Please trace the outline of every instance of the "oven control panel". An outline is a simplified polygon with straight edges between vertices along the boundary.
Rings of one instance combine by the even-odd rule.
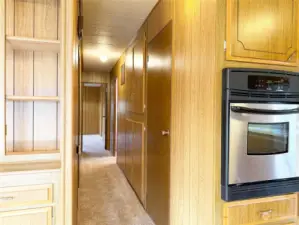
[[[258,90],[271,91],[288,91],[290,87],[289,77],[269,76],[265,76],[249,75],[248,78],[248,89]]]

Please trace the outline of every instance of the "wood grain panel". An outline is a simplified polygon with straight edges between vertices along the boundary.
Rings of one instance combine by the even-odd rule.
[[[3,14],[6,18],[6,35],[14,35],[14,28],[15,18],[14,14],[15,10],[15,5],[14,1],[10,0],[5,0],[6,2],[6,12],[7,13]]]
[[[143,194],[144,189],[143,184],[144,186],[144,124],[142,123],[130,120],[127,119],[126,145],[126,174],[134,189],[137,195],[142,202],[144,201],[144,192]]]
[[[100,87],[99,109],[99,133],[105,140],[106,138],[106,116],[109,116],[107,115],[106,114],[106,96],[107,98],[106,94],[107,84],[106,84]],[[107,139],[106,141],[108,141]]]
[[[60,51],[60,41],[58,40],[41,39],[24,37],[14,36],[6,36],[6,42],[9,49],[20,50],[42,51],[47,52],[45,51],[52,52],[56,52],[56,53]]]
[[[84,87],[83,90],[83,134],[99,134],[99,122],[100,118],[99,113],[99,108],[100,92],[100,88],[94,87]]]
[[[5,96],[5,82],[6,84],[5,77],[5,62],[6,58],[5,51],[6,47],[5,42],[6,20],[5,15],[6,2],[4,1],[0,1],[0,47],[3,51],[0,51],[0,74],[2,74],[2,76],[0,76],[0,110],[1,108],[0,112],[0,124],[3,124],[0,128],[0,148],[3,150],[1,151],[5,150],[5,126],[2,126],[6,123],[5,118],[5,111],[4,111],[6,104],[4,96]]]
[[[289,65],[294,65],[298,64],[298,52],[297,54],[299,43],[298,38],[299,30],[297,25],[299,16],[298,13],[298,2],[291,0],[279,1],[281,0],[263,0],[258,2],[250,0],[241,1],[237,0],[230,0],[227,4],[227,59],[229,60],[246,61],[259,63]]]
[[[126,100],[128,104],[127,107],[127,111],[130,112],[134,112],[134,97],[133,97],[136,86],[135,87],[134,76],[134,69],[133,71],[134,65],[134,51],[133,47],[131,47],[127,50],[125,58],[125,84],[122,85],[125,85],[125,100]]]
[[[144,124],[142,123],[137,122],[133,122],[133,133],[134,135],[132,144],[133,170],[133,186],[136,193],[140,200],[144,203],[144,168]]]
[[[144,80],[145,72],[145,39],[144,33],[141,33],[141,34],[136,43],[134,47],[134,54],[133,58],[134,64],[134,70],[132,82],[133,83],[132,94],[132,100],[131,98],[132,106],[132,111],[136,113],[144,113],[144,100],[145,78]]]
[[[57,31],[57,39],[60,40],[61,40],[62,22],[63,23],[61,16],[62,16],[61,11],[61,0],[56,0],[57,2],[57,12],[58,10],[57,17],[58,24]]]
[[[6,63],[5,72],[6,87],[5,89],[6,95],[14,95],[14,51],[10,49],[7,48],[6,51]]]
[[[25,96],[33,96],[33,52],[29,51],[14,51],[15,56],[13,57],[15,58],[14,65],[14,95]]]
[[[116,92],[117,89],[116,84],[116,78],[111,76],[110,85],[110,102],[107,103],[110,105],[110,118],[108,117],[110,121],[110,150],[112,150],[112,154],[115,155],[117,142],[116,134],[117,124],[116,125],[117,118],[117,114],[116,109],[117,111],[116,102],[116,97],[117,99]]]
[[[7,125],[6,134],[6,152],[13,152],[14,150],[14,105],[13,101],[6,101],[6,127]]]
[[[126,118],[125,123],[126,123],[125,142],[125,173],[126,177],[133,187],[133,175],[134,177],[133,170],[133,154],[132,150],[133,148],[134,134],[133,125],[131,121],[128,121]]]
[[[57,103],[55,102],[34,102],[34,122],[33,129],[34,133],[33,140],[34,140],[33,145],[33,151],[53,151],[57,150],[57,128],[58,124],[57,117],[58,117],[57,112]]]
[[[109,84],[110,82],[110,78],[109,73],[105,73],[89,72],[83,72],[82,77],[82,82],[91,83],[105,83]]]
[[[216,206],[217,192],[220,186],[218,182],[218,174],[220,170],[216,157],[220,151],[221,101],[221,77],[218,73],[216,57],[217,52],[216,41],[217,34],[216,29],[217,7],[218,1],[202,0],[175,0],[174,13],[174,69],[172,80],[172,111],[171,146],[171,192],[170,225],[188,224],[192,225],[203,224],[221,224],[215,222],[218,215],[218,210]]]
[[[35,0],[34,19],[34,36],[35,38],[46,39],[52,39],[54,40],[58,38],[58,11],[57,0],[37,0],[36,2]]]
[[[33,102],[14,102],[14,127],[9,127],[6,129],[13,129],[14,137],[14,152],[29,152],[33,151]]]
[[[41,52],[34,52],[34,95],[37,96],[57,96],[58,92],[58,63],[57,54],[53,53]]]
[[[62,214],[63,220],[62,224],[69,225],[77,225],[78,195],[78,155],[76,152],[78,136],[79,132],[78,128],[79,94],[78,92],[79,88],[79,80],[78,51],[79,41],[77,35],[77,19],[78,17],[77,0],[66,0],[61,2],[62,14],[61,18],[64,21],[61,23],[62,29],[61,37],[62,45],[66,47],[61,49],[61,64],[62,68],[61,73],[63,77],[61,86],[65,88],[61,95],[64,95],[62,99],[64,104],[60,107],[62,108],[61,114],[63,115],[61,123],[66,125],[61,128],[65,130],[60,134],[66,137],[61,139],[61,146],[66,149],[62,156],[63,163],[62,168],[63,179],[65,183],[64,205]]]
[[[15,19],[14,28],[15,30],[14,35],[19,36],[30,37],[34,37],[34,10],[35,6],[34,1],[30,0],[18,0],[16,1],[15,2],[15,9],[14,13]]]
[[[169,216],[170,206],[170,158],[171,152],[170,148],[171,136],[170,134],[164,134],[161,132],[169,132],[171,127],[171,88],[172,66],[172,23],[169,23],[148,45],[147,81],[147,144],[147,195],[146,208],[149,214],[157,225],[168,225],[170,220]]]
[[[117,123],[117,144],[116,149],[117,147],[117,163],[122,170],[123,171],[125,171],[125,148],[126,150],[125,143],[125,134],[126,130],[125,125],[126,103],[124,95],[125,91],[125,85],[121,85],[121,78],[120,80],[121,74],[121,68],[125,61],[125,54],[123,54],[111,72],[111,77],[113,78],[117,78],[118,93],[117,112],[117,119],[116,117]]]
[[[172,17],[172,8],[175,0],[160,0],[151,13],[147,19],[148,25],[148,36],[147,41],[150,42],[164,27],[168,24]]]

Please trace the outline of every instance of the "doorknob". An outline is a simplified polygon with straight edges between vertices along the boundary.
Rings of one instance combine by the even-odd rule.
[[[170,131],[168,130],[163,130],[162,132],[162,136],[169,136],[170,135]]]

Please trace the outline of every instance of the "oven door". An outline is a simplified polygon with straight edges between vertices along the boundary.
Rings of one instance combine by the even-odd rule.
[[[276,104],[236,103],[230,103],[229,142],[229,184],[239,184],[262,181],[282,179],[295,177],[299,177],[299,168],[298,164],[299,148],[299,105],[291,104]]]

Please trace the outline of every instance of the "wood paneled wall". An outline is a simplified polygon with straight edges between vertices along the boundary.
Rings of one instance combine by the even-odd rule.
[[[121,74],[121,68],[122,66],[125,62],[125,54],[123,54],[117,63],[113,68],[111,72],[111,80],[118,79],[118,91],[117,120],[118,131],[117,142],[117,162],[120,168],[124,171],[125,169],[125,137],[126,131],[125,126],[126,108],[126,104],[125,91],[126,85],[121,85],[121,78],[120,80]]]
[[[216,59],[219,55],[219,36],[217,13],[219,1],[197,0],[161,0],[149,16],[145,24],[148,24],[147,37],[148,44],[156,36],[169,21],[173,20],[173,57],[172,92],[172,104],[171,151],[171,192],[170,225],[178,225],[184,224],[193,225],[207,224],[212,225],[221,224],[220,177],[220,157],[221,101],[221,68]],[[124,87],[119,86],[119,104],[118,127],[119,131],[118,136],[118,150],[122,149],[125,142],[125,125],[122,121],[126,111],[124,106],[128,103],[124,97]],[[126,56],[122,56],[121,60],[113,69],[112,76],[120,76],[120,66]],[[120,159],[119,164],[121,168],[127,163]]]
[[[220,187],[218,176],[220,169],[217,163],[217,158],[220,151],[221,107],[221,77],[217,72],[216,55],[217,51],[216,46],[216,35],[217,1],[197,0],[175,0],[174,11],[174,71],[172,81],[172,127],[171,131],[172,135],[171,143],[172,147],[171,162],[171,225],[188,224],[192,225],[209,224],[213,225],[217,224],[215,220],[219,216],[219,212],[216,208],[216,203],[217,193]]]
[[[117,160],[120,167],[125,173],[130,182],[141,201],[145,204],[144,175],[144,157],[145,149],[144,140],[145,142],[144,130],[139,128],[143,127],[146,122],[146,110],[144,109],[145,101],[145,49],[147,25],[146,22],[140,29],[135,39],[111,71],[111,79],[114,80],[117,76],[118,80],[118,113],[117,122],[118,126],[117,149]],[[125,65],[125,84],[121,84],[121,68],[124,63]]]
[[[82,82],[97,83],[105,83],[110,84],[110,74],[108,73],[102,72],[104,73],[96,72],[83,72],[82,75]]]
[[[226,0],[213,1],[209,0],[160,0],[149,16],[145,23],[147,27],[147,39],[148,43],[156,36],[169,21],[173,20],[173,56],[172,95],[171,155],[171,190],[170,225],[179,225],[183,224],[194,225],[217,225],[222,224],[222,202],[220,197],[221,147],[221,105],[222,69],[228,67],[236,67],[263,68],[293,71],[298,71],[298,67],[292,67],[231,61],[226,61],[224,46],[226,22]],[[118,151],[122,154],[123,149],[126,149],[126,122],[122,122],[127,118],[132,119],[127,107],[131,100],[125,97],[130,88],[130,84],[123,86],[119,84],[118,137]],[[130,59],[131,47],[130,46],[111,72],[112,77],[120,77],[120,67],[124,61]],[[126,162],[120,156],[118,161],[121,168],[126,171]],[[127,73],[130,77],[130,67]]]

